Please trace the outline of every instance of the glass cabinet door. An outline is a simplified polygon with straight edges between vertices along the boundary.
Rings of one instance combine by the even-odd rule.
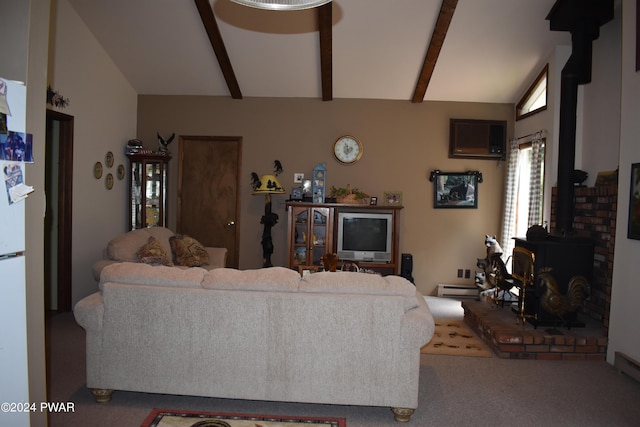
[[[310,265],[322,265],[322,259],[327,252],[327,242],[329,238],[328,234],[329,222],[329,208],[312,208],[311,211],[313,215],[313,220],[311,224],[311,230],[312,240],[309,245],[312,249],[312,255],[310,258]]]
[[[167,189],[167,172],[170,156],[158,154],[128,154],[130,162],[130,229],[135,229],[158,226],[166,227]]]
[[[331,246],[331,235],[332,229],[330,217],[330,210],[327,208],[289,207],[292,209],[290,216],[292,223],[290,224],[291,230],[290,254],[289,267],[296,269],[300,266],[322,266],[322,258]]]
[[[306,209],[301,210],[297,209],[294,209],[293,216],[294,221],[292,226],[294,233],[293,250],[291,255],[293,258],[291,263],[293,267],[301,265],[308,265],[307,260],[307,250],[308,228],[309,211]]]

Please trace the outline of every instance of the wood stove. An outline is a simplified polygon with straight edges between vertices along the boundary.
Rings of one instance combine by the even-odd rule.
[[[577,312],[564,314],[561,318],[556,315],[545,310],[540,301],[545,291],[542,287],[540,281],[537,276],[543,268],[551,268],[552,275],[556,278],[560,293],[566,296],[570,279],[578,275],[585,277],[591,283],[593,279],[594,251],[594,244],[591,239],[575,237],[573,238],[550,236],[537,240],[515,239],[515,246],[525,248],[535,253],[534,272],[535,276],[533,286],[526,287],[524,296],[525,308],[525,315],[528,322],[535,326],[553,326],[584,327],[584,323],[578,319]]]
[[[572,53],[562,70],[559,119],[557,203],[557,234],[536,240],[516,239],[516,245],[530,250],[535,254],[534,273],[534,285],[524,290],[525,315],[534,326],[549,325],[584,326],[577,318],[576,312],[564,314],[562,318],[545,310],[542,306],[543,290],[537,276],[543,268],[550,267],[559,287],[559,292],[566,296],[570,279],[575,276],[584,276],[591,284],[593,280],[594,256],[594,244],[591,239],[576,237],[573,227],[574,219],[574,185],[573,178],[575,166],[576,121],[578,94],[578,86],[591,82],[592,44],[599,36],[599,27],[613,19],[614,5],[612,0],[557,0],[547,17],[552,31],[570,31],[572,38]]]

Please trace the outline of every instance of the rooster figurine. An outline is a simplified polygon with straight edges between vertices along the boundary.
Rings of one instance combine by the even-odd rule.
[[[578,310],[589,296],[590,290],[590,285],[586,278],[582,276],[573,276],[569,282],[566,295],[562,294],[559,289],[555,278],[551,273],[551,268],[543,268],[537,276],[541,282],[540,286],[544,289],[544,293],[540,298],[540,302],[542,306],[546,311],[559,317],[566,324],[566,320],[562,316],[568,313],[572,313]]]

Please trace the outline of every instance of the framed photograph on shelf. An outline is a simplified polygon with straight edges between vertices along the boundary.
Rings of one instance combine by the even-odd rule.
[[[634,163],[631,166],[630,197],[629,204],[628,233],[628,238],[631,239],[640,240],[640,163]]]
[[[402,192],[400,191],[385,191],[383,195],[383,204],[387,206],[389,206],[398,205],[398,206],[402,205]]]
[[[436,170],[431,173],[430,179],[433,183],[434,189],[434,208],[470,208],[474,209],[478,207],[478,185],[482,180],[482,176],[478,171],[460,172],[443,172]]]

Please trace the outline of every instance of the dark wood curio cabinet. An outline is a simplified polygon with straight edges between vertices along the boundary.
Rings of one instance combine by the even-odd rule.
[[[130,171],[129,177],[130,181],[129,190],[129,210],[130,230],[158,226],[167,227],[167,190],[168,166],[171,156],[153,153],[137,154],[128,154]]]

